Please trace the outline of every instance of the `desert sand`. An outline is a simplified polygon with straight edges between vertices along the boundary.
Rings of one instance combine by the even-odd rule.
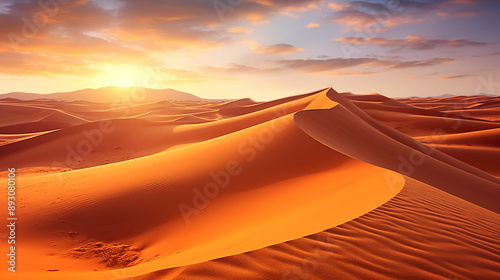
[[[0,185],[7,186],[7,168],[16,167],[16,203],[16,273],[0,270],[1,279],[211,279],[500,279],[500,102],[497,96],[392,99],[377,94],[355,95],[328,89],[267,102],[258,102],[248,99],[226,101],[205,100],[190,96],[186,99],[152,100],[95,103],[78,97],[88,91],[73,93],[67,100],[56,94],[57,99],[0,99]],[[8,252],[6,227],[0,231],[0,252]],[[0,207],[6,210],[7,194],[2,192]],[[7,213],[3,210],[0,219],[6,221]],[[175,92],[177,99],[185,93]]]

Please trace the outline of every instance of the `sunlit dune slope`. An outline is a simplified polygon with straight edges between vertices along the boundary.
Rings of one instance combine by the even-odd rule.
[[[9,145],[0,148],[1,161],[0,167],[5,169],[14,162],[18,168],[39,166],[60,167],[77,169],[121,161],[153,154],[170,148],[207,140],[240,130],[305,108],[310,101],[314,99],[317,92],[300,97],[287,98],[271,102],[273,106],[267,105],[257,108],[235,107],[230,115],[226,114],[224,119],[211,123],[210,119],[202,118],[203,114],[219,114],[220,102],[212,103],[202,102],[194,104],[178,101],[178,105],[173,105],[170,101],[164,106],[157,103],[137,104],[131,107],[125,106],[110,109],[101,104],[97,104],[99,109],[85,111],[66,108],[71,114],[76,114],[94,121],[77,126],[68,127],[43,135],[14,143],[13,139],[23,140],[22,135],[33,131],[43,131],[49,128],[45,122],[39,122],[19,124],[14,127],[10,126],[0,127],[0,134],[2,130],[10,135],[0,136],[0,140],[8,141]],[[107,112],[111,112],[109,118],[105,117]],[[121,114],[124,118],[116,118]],[[137,115],[141,117],[128,118]]]
[[[84,279],[90,275],[98,279],[109,278],[109,272],[95,272],[91,271],[131,266],[125,272],[131,275],[141,275],[152,271],[196,263],[249,251],[290,240],[327,229],[355,218],[379,206],[391,198],[402,188],[404,181],[400,175],[354,159],[327,147],[310,137],[295,125],[293,115],[295,111],[337,106],[326,95],[327,90],[269,108],[212,123],[174,127],[174,134],[191,132],[204,139],[193,145],[132,160],[56,174],[24,178],[18,195],[21,201],[29,201],[18,211],[24,222],[19,226],[20,236],[28,246],[19,249],[19,253],[35,261],[20,265],[19,269],[34,277],[55,269],[60,271],[49,275],[54,279],[61,278]],[[83,254],[82,250],[94,250],[98,245],[113,250],[116,243],[139,249],[124,254],[116,266],[109,266],[99,255]],[[58,136],[71,130],[65,129],[57,133],[46,134],[45,137],[55,137],[47,144],[67,138]],[[139,250],[141,256],[130,262],[122,259]],[[26,148],[21,140],[17,155]]]
[[[114,273],[128,280],[139,279],[177,280],[186,279],[310,279],[318,280],[333,279],[495,279],[500,276],[500,246],[497,241],[500,237],[499,216],[423,183],[407,178],[405,186],[397,196],[378,208],[354,220],[322,232],[302,238],[246,253],[192,265],[152,272],[139,278],[128,277],[125,272]]]
[[[470,167],[464,170],[461,163],[453,159],[402,135],[398,135],[396,131],[392,131],[392,136],[383,132],[391,130],[387,126],[382,130],[379,122],[375,127],[366,121],[371,118],[352,105],[357,115],[348,110],[349,107],[337,106],[330,109],[310,110],[301,111],[295,115],[295,120],[302,129],[317,140],[334,149],[357,159],[390,169],[427,183],[500,214],[500,207],[498,203],[500,196],[499,180],[488,174],[477,169]],[[328,94],[335,100],[346,106],[350,105],[345,98],[332,90]],[[370,123],[376,123],[372,118]],[[345,137],[336,137],[341,134]]]
[[[499,272],[500,238],[500,187],[495,156],[500,148],[496,140],[500,124],[444,111],[461,102],[459,98],[436,100],[393,100],[378,94],[363,95],[339,94],[330,88],[303,95],[267,102],[244,99],[232,101],[180,100],[151,101],[113,106],[103,103],[44,100],[26,101],[7,100],[9,110],[34,110],[36,117],[18,114],[19,120],[9,119],[1,124],[0,168],[15,166],[20,169],[17,181],[19,255],[18,272],[8,279],[360,279],[463,279],[495,279]],[[471,98],[459,110],[470,110],[495,103],[483,98]],[[60,127],[49,126],[59,115],[64,121]],[[71,122],[66,116],[72,116],[84,122]],[[441,128],[439,136],[432,133]]]

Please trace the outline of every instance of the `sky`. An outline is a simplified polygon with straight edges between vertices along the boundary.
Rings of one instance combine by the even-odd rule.
[[[51,93],[109,86],[140,86],[154,88],[172,88],[206,98],[251,98],[264,101],[332,87],[338,91],[359,94],[379,93],[389,97],[432,96],[445,94],[468,95],[483,93],[500,95],[500,16],[500,0],[385,0],[381,1],[269,0],[41,0],[0,0],[0,93],[19,92]]]

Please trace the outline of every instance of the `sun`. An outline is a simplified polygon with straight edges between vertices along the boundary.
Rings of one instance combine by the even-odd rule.
[[[116,79],[116,80],[113,85],[115,86],[122,87],[126,87],[135,86],[136,84],[133,76],[123,76],[121,77]]]
[[[126,87],[135,86],[140,86],[143,79],[144,74],[136,67],[130,67],[112,66],[105,70],[105,74],[99,78],[102,84],[109,86]]]

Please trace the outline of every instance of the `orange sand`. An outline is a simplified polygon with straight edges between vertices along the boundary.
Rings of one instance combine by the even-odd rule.
[[[0,271],[2,279],[173,279],[452,279],[494,279],[500,277],[500,179],[500,140],[500,123],[496,121],[499,104],[495,98],[390,99],[380,95],[339,94],[331,88],[307,94],[268,102],[257,102],[247,99],[233,101],[175,100],[134,102],[117,104],[54,100],[0,100],[0,184],[7,187],[7,167],[17,167],[17,272]],[[6,230],[0,232],[0,252],[7,252]],[[6,192],[2,192],[0,207],[6,208]],[[475,110],[465,118],[463,111]],[[4,210],[0,219],[7,218]]]

